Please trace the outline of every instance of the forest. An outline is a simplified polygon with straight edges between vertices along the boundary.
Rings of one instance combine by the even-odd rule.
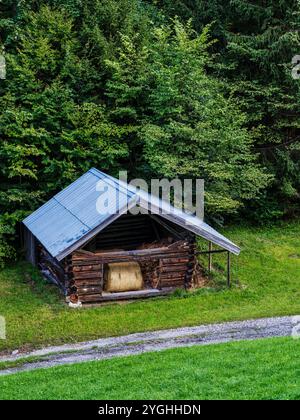
[[[292,77],[293,57],[300,54],[300,4],[295,0],[78,0],[2,0],[0,4],[0,54],[5,58],[6,76],[0,80],[0,263],[15,257],[20,249],[20,221],[56,193],[93,166],[116,177],[119,170],[128,170],[130,177],[155,178],[203,178],[205,182],[206,218],[218,225],[232,222],[262,224],[299,217],[300,191],[300,80]]]

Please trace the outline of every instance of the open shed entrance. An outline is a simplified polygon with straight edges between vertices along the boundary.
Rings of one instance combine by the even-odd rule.
[[[105,250],[132,250],[146,246],[156,242],[164,245],[173,243],[177,240],[184,239],[186,235],[183,229],[171,222],[164,220],[159,216],[155,215],[137,214],[139,215],[125,214],[103,230],[90,241],[83,249],[94,252],[101,252]]]
[[[155,215],[137,215],[125,214],[102,231],[81,249],[73,253],[70,260],[72,276],[70,284],[72,297],[74,301],[78,300],[84,303],[117,299],[126,299],[138,297],[166,294],[177,288],[191,288],[197,262],[195,255],[195,236],[178,226]]]

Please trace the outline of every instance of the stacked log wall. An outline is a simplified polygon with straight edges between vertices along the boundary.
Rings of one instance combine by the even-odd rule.
[[[92,261],[84,256],[84,254],[79,254],[75,251],[70,259],[68,268],[70,281],[69,294],[71,297],[71,301],[75,302],[79,300],[81,302],[96,302],[102,296],[104,279],[104,265],[95,261]]]
[[[180,288],[189,287],[190,278],[189,271],[194,269],[191,266],[191,244],[187,241],[179,241],[169,246],[162,248],[154,248],[131,251],[99,252],[92,253],[92,252],[80,250],[73,253],[69,263],[70,281],[70,294],[83,303],[90,303],[100,301],[104,290],[104,269],[106,264],[120,262],[127,262],[134,261],[139,263],[143,270],[145,288],[148,285],[155,289],[176,288]]]
[[[159,286],[160,288],[171,287],[177,288],[184,287],[185,283],[185,278],[188,267],[189,260],[186,256],[186,258],[162,258],[159,265],[158,270]]]

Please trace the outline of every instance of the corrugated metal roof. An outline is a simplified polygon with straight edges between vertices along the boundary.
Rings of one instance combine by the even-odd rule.
[[[181,226],[235,254],[239,254],[240,249],[225,237],[198,218],[173,207],[170,212],[169,204],[145,192],[141,191],[102,172],[93,168],[42,206],[22,222],[43,245],[51,255],[59,260],[64,258],[91,238],[115,220],[128,209],[138,204],[147,209],[151,206],[151,212],[159,215]],[[106,190],[117,192],[118,201],[112,200],[107,201],[106,211],[99,213],[96,204],[101,194],[98,182],[101,181],[101,191]]]

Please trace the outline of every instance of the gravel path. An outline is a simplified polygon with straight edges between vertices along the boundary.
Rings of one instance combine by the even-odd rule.
[[[249,340],[272,337],[284,337],[291,336],[293,332],[297,332],[297,328],[300,324],[300,316],[288,317],[270,318],[237,322],[233,322],[152,332],[140,333],[125,336],[102,339],[81,343],[46,348],[28,353],[19,354],[14,356],[6,357],[0,357],[0,362],[9,362],[22,361],[22,365],[13,368],[0,371],[0,376],[8,375],[18,372],[50,367],[96,360],[102,360],[120,356],[138,355],[146,352],[161,351],[167,349],[200,345],[205,345],[242,340]],[[26,362],[26,358],[34,358],[39,358],[33,362]]]

